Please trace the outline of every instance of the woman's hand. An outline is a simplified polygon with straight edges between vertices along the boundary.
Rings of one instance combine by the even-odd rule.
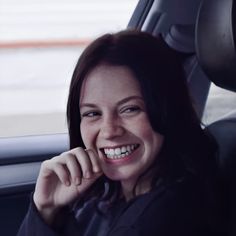
[[[35,191],[33,198],[36,206],[39,212],[43,218],[48,224],[52,223],[54,217],[57,212],[61,207],[65,206],[74,201],[92,185],[102,174],[98,158],[96,153],[90,149],[85,151],[83,148],[75,148],[51,159],[47,160],[42,163],[37,181]]]

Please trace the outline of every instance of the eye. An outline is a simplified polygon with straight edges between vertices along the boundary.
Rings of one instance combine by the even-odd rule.
[[[101,115],[100,112],[96,111],[87,111],[89,112],[85,112],[81,114],[82,119],[84,117],[86,117],[91,118],[96,117]]]
[[[141,108],[138,106],[127,106],[129,107],[125,107],[121,109],[121,113],[130,114],[137,113],[141,111]]]

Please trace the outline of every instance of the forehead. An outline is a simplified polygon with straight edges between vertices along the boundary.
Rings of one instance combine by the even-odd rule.
[[[80,104],[81,102],[112,101],[122,99],[129,96],[138,96],[142,97],[141,94],[140,86],[130,69],[124,66],[100,65],[92,70],[87,76],[84,81],[81,90]]]

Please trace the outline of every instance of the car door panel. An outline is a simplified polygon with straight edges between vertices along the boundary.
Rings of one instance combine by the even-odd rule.
[[[8,236],[16,235],[18,229],[27,211],[31,195],[34,189],[40,166],[42,161],[57,155],[64,151],[68,150],[68,139],[67,134],[57,134],[53,135],[30,136],[26,137],[4,138],[0,138],[0,223],[1,235]]]

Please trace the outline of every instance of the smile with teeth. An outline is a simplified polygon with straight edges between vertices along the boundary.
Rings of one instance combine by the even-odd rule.
[[[109,159],[120,159],[125,157],[129,155],[135,150],[137,149],[139,145],[137,144],[131,144],[133,145],[128,145],[115,148],[104,148],[103,150],[105,154],[105,156]]]

